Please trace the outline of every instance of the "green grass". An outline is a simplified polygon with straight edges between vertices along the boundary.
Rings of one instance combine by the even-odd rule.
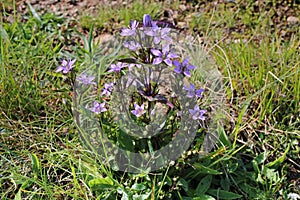
[[[160,9],[162,3],[155,2],[151,1],[140,1],[136,0],[129,4],[125,5],[127,6],[117,4],[116,6],[102,5],[101,4],[97,7],[96,14],[92,15],[89,13],[82,13],[80,18],[80,22],[82,27],[89,30],[93,26],[98,29],[103,29],[110,32],[115,29],[119,29],[123,26],[129,24],[130,20],[135,19],[141,21],[144,14],[149,14],[156,17],[161,15],[163,13]]]
[[[51,14],[36,17],[30,16],[26,22],[1,23],[0,28],[0,109],[0,199],[118,199],[127,197],[131,199],[213,199],[286,199],[289,193],[299,193],[299,170],[300,108],[299,50],[300,32],[295,32],[289,41],[282,41],[274,31],[266,31],[267,37],[256,40],[258,26],[269,27],[269,21],[267,16],[260,17],[250,25],[253,16],[237,12],[244,23],[249,25],[248,31],[233,38],[238,39],[246,39],[244,43],[222,40],[225,30],[236,23],[228,8],[222,7],[214,13],[208,12],[201,13],[201,18],[195,18],[190,25],[193,29],[203,30],[206,34],[208,51],[213,57],[224,78],[224,87],[226,91],[226,123],[224,129],[219,129],[220,139],[216,148],[208,156],[201,157],[197,153],[204,138],[196,137],[194,146],[173,164],[156,172],[141,174],[133,174],[114,171],[102,164],[100,159],[91,151],[86,149],[77,133],[71,110],[71,85],[65,77],[54,72],[61,59],[71,55],[77,59],[76,69],[97,65],[99,52],[91,33],[87,38],[69,27],[69,21]],[[144,13],[150,13],[159,19],[161,12],[158,4],[152,3],[147,8],[137,1],[129,8],[103,8],[97,17],[81,21],[83,27],[88,28],[91,21],[95,22],[95,27],[106,27],[105,22],[113,23],[112,18],[127,24],[130,19],[141,19]],[[73,37],[81,38],[84,44],[83,48],[79,43],[70,47],[67,40]],[[62,30],[56,25],[64,26],[67,30]]]

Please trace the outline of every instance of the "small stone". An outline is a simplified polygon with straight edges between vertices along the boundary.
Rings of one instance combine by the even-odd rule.
[[[184,11],[186,10],[186,6],[184,4],[180,4],[182,5],[179,5],[179,9],[183,11]]]
[[[287,22],[290,23],[295,23],[299,22],[299,18],[298,17],[290,16],[287,18]]]
[[[178,24],[178,27],[183,28],[187,27],[186,26],[186,23],[184,22],[178,22],[177,26]]]
[[[282,36],[285,36],[287,32],[288,31],[282,30],[280,32]]]

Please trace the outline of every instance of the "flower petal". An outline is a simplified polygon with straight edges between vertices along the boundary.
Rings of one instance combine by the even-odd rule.
[[[146,27],[152,27],[152,20],[150,15],[149,14],[145,14],[143,17],[143,26]]]
[[[167,54],[169,51],[169,45],[167,44],[163,46],[162,51],[163,54]]]
[[[145,34],[152,37],[156,36],[156,32],[151,28],[147,29],[144,31]]]
[[[192,65],[188,65],[186,68],[186,69],[191,70],[196,68],[196,66]]]
[[[187,66],[189,62],[189,59],[187,58],[185,58],[182,63],[182,65]]]
[[[171,29],[169,28],[162,28],[161,33],[161,35],[165,35],[169,33]]]
[[[175,68],[174,71],[174,72],[178,74],[182,73],[181,67],[179,66]],[[186,87],[185,85],[184,87]]]
[[[164,61],[168,66],[172,66],[172,61],[168,58],[167,57]]]
[[[161,38],[157,36],[158,37],[154,37],[154,41],[153,39],[154,44],[159,44],[161,40]]]
[[[61,72],[64,68],[60,66],[56,69],[55,73],[56,72]]]
[[[177,60],[173,60],[173,65],[177,66],[175,67],[180,67],[181,69],[181,63]]]
[[[204,89],[198,89],[200,90],[196,90],[195,93],[196,96],[202,98],[202,94],[204,91]]]
[[[154,65],[160,64],[162,62],[162,58],[160,57],[158,57],[154,59],[153,62]]]
[[[173,53],[170,53],[166,56],[169,58],[173,59],[174,58],[178,58],[179,56]]]
[[[161,57],[163,56],[161,55],[163,55],[161,51],[155,49],[151,49],[151,53],[156,56]]]
[[[190,71],[189,70],[185,70],[184,73],[185,76],[190,77],[191,75]]]
[[[130,26],[132,29],[136,29],[138,26],[139,24],[140,23],[135,20],[131,20],[130,22]]]

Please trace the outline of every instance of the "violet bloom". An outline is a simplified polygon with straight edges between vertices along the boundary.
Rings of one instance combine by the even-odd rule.
[[[107,110],[105,107],[105,102],[101,103],[100,103],[96,101],[94,101],[94,105],[93,107],[88,110],[90,110],[95,113],[98,114],[100,114],[102,112],[108,111]]]
[[[169,37],[169,33],[171,29],[169,28],[162,28],[159,34],[159,38],[163,39],[167,41],[171,41],[171,38]]]
[[[114,85],[114,83],[112,82],[110,83],[106,83],[105,82],[104,87],[101,93],[102,96],[105,95],[107,96],[105,97],[109,97],[113,89]]]
[[[205,120],[205,116],[203,115],[208,111],[204,110],[200,110],[199,106],[197,105],[195,105],[194,109],[189,109],[189,111],[192,116],[193,120],[199,120],[197,119],[204,120]]]
[[[110,70],[107,72],[120,72],[123,67],[125,67],[124,63],[120,62],[116,63],[118,64],[111,64],[110,66]]]
[[[136,28],[137,28],[139,24],[136,20],[132,20],[130,23],[130,28],[123,28],[121,33],[119,34],[122,36],[135,36],[136,34]]]
[[[198,89],[200,90],[195,90],[195,96],[201,98],[203,97],[202,94],[205,90],[203,89]]]
[[[70,60],[68,61],[64,60],[62,61],[62,65],[57,68],[56,71],[57,72],[61,72],[61,70],[63,74],[65,74],[69,73],[71,69],[75,67],[74,64],[76,60],[75,58],[74,60]]]
[[[153,21],[152,20],[150,15],[148,14],[144,14],[143,19],[143,27],[157,27],[156,23]]]
[[[96,83],[94,81],[95,77],[93,76],[88,76],[85,74],[81,74],[76,80],[80,82],[85,85],[96,85]]]
[[[172,66],[172,61],[171,59],[179,57],[177,55],[169,52],[169,45],[164,45],[162,49],[162,51],[157,50],[153,49],[151,51],[153,55],[157,56],[158,57],[154,58],[153,63],[154,64],[156,65],[161,63],[163,60],[168,66]]]
[[[128,41],[130,42],[125,41],[123,44],[123,46],[127,48],[132,51],[136,51],[137,49],[141,48],[141,45],[138,43],[134,41]]]
[[[195,67],[197,66],[190,65],[189,62],[188,58],[185,58],[182,62],[181,64],[178,60],[174,60],[173,63],[176,67],[173,71],[179,74],[183,73],[185,76],[190,77],[191,75],[190,70],[197,68]]]
[[[168,35],[171,29],[169,28],[165,28],[161,29],[156,26],[157,27],[153,27],[146,30],[144,32],[146,35],[154,37],[153,41],[155,45],[156,44],[159,44],[161,41],[163,39],[167,41],[171,41],[171,39]]]
[[[143,103],[140,107],[139,105],[135,103],[134,105],[135,109],[130,112],[135,115],[137,118],[141,116],[147,112],[144,110],[144,105]]]
[[[204,89],[195,90],[195,85],[191,83],[190,84],[189,88],[188,86],[184,86],[184,89],[187,90],[188,94],[187,96],[190,98],[193,98],[194,96],[202,98],[202,94],[204,91]]]
[[[169,41],[171,40],[169,36],[168,35],[170,31],[170,28],[165,28],[161,29],[157,26],[156,22],[152,21],[152,20],[150,16],[151,15],[145,14],[143,18],[143,27],[146,28],[147,28],[144,32],[146,35],[154,37],[153,41],[155,45],[156,44],[159,44],[162,38],[163,39]]]

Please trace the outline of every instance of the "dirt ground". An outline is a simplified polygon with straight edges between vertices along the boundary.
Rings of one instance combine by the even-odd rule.
[[[232,9],[232,12],[236,12],[236,9],[248,11],[250,11],[253,18],[261,12],[263,7],[271,17],[272,22],[270,24],[271,29],[277,29],[281,37],[285,40],[289,40],[294,33],[298,26],[300,28],[300,0],[282,0],[272,1],[254,0],[249,3],[249,1],[225,0],[211,0],[207,1],[199,0],[191,0],[181,1],[179,4],[179,9],[175,10],[172,4],[172,0],[162,1],[156,1],[159,2],[163,2],[164,15],[162,16],[160,20],[166,20],[174,23],[178,29],[188,29],[188,24],[195,11],[198,12],[205,10],[213,9],[214,6],[225,4],[226,9]],[[51,12],[65,17],[69,19],[73,19],[75,23],[72,25],[81,28],[79,21],[80,16],[84,13],[88,13],[92,16],[96,15],[98,11],[97,8],[100,4],[114,7],[123,6],[130,6],[132,0],[125,1],[95,0],[47,0],[43,1],[33,0],[17,0],[16,5],[16,11],[23,16],[29,13],[28,6],[29,2],[35,10],[40,14]],[[229,39],[232,32],[240,33],[245,31],[245,24],[237,19],[236,25],[228,30],[229,34]],[[13,13],[13,5],[6,5],[6,13]],[[108,30],[104,28],[97,34],[101,34],[109,32],[113,32],[116,30]],[[4,21],[12,21],[13,17],[4,18]],[[0,4],[0,10],[3,8]],[[192,31],[197,32],[197,29]]]

